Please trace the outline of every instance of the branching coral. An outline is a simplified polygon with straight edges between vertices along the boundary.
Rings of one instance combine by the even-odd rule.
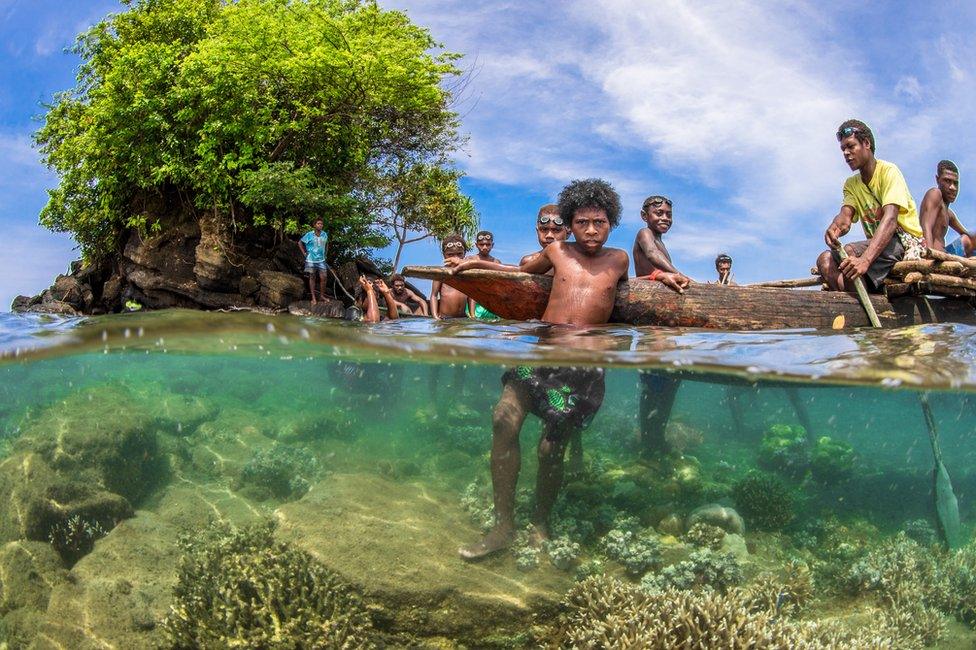
[[[561,570],[569,570],[580,556],[580,545],[565,537],[558,537],[547,541],[543,545],[543,549],[548,556],[550,563],[557,568]]]
[[[650,593],[607,577],[591,577],[578,583],[569,593],[564,604],[569,612],[551,640],[551,647],[666,650],[677,648],[800,648],[815,650],[839,648],[890,648],[894,641],[881,630],[872,630],[856,633],[844,630],[835,625],[816,623],[794,623],[767,610],[756,611],[745,594],[736,588],[723,595],[715,591],[691,592],[670,589],[659,593]]]
[[[802,612],[814,596],[814,584],[811,572],[805,564],[797,560],[788,562],[781,574],[763,573],[743,591],[755,611],[769,611],[792,617]]]
[[[806,474],[810,464],[810,446],[806,431],[802,426],[796,425],[778,424],[770,427],[764,434],[759,448],[758,463],[763,468],[780,472],[788,476],[799,478]]]
[[[359,598],[334,575],[307,553],[273,539],[274,525],[270,522],[233,533],[225,528],[215,527],[204,534],[186,535],[179,541],[183,552],[171,610],[163,624],[167,645],[173,649],[242,647],[257,648],[307,648],[324,649],[373,647],[371,623]]]
[[[68,566],[72,565],[91,551],[96,540],[106,535],[107,531],[97,520],[86,519],[76,514],[54,525],[49,534],[49,541]]]

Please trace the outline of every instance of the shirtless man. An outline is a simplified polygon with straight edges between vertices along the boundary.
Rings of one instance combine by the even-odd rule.
[[[601,406],[605,389],[603,369],[519,366],[505,373],[501,398],[494,409],[491,468],[496,524],[483,539],[458,551],[464,559],[477,559],[510,546],[515,538],[515,493],[521,461],[519,435],[526,416],[533,412],[544,422],[537,451],[539,460],[533,517],[533,542],[540,543],[548,537],[548,519],[562,483],[564,458],[567,442],[572,435],[586,426]],[[607,182],[597,179],[576,180],[563,189],[558,201],[560,219],[570,225],[575,242],[553,241],[537,255],[529,256],[518,269],[525,273],[554,273],[552,288],[542,320],[549,323],[582,327],[607,323],[613,307],[618,283],[627,277],[629,260],[625,251],[604,247],[611,229],[619,223],[621,207],[618,195]],[[456,274],[474,268],[501,270],[504,265],[473,259],[457,262],[447,261]],[[559,328],[552,332],[557,339],[571,339],[578,330]],[[574,346],[584,337],[575,337]]]
[[[428,316],[429,314],[426,301],[407,287],[406,282],[403,276],[396,273],[390,276],[390,285],[394,299],[400,304],[406,307],[407,310],[414,315]]]
[[[383,318],[390,320],[396,320],[399,316],[396,303],[392,295],[392,291],[387,286],[382,279],[369,280],[364,276],[360,276],[359,281],[362,292],[359,306],[362,311],[362,322],[371,323],[378,323]],[[387,310],[385,316],[381,315],[376,295],[377,290],[383,297]]]
[[[957,166],[951,161],[943,160],[938,163],[936,179],[937,186],[928,190],[924,196],[920,211],[920,219],[926,246],[935,250],[939,250],[966,257],[971,256],[976,245],[976,233],[971,234],[962,226],[953,210],[949,206],[957,199],[959,188],[959,174]],[[961,235],[947,246],[945,237],[950,226]]]
[[[430,305],[430,314],[435,319],[465,317],[468,304],[468,297],[461,292],[436,280],[432,282]],[[466,243],[460,235],[451,235],[442,240],[442,252],[446,260],[455,260],[459,262],[463,260],[467,247]]]
[[[663,241],[663,236],[671,227],[673,218],[672,201],[664,196],[654,195],[645,199],[640,213],[647,226],[639,231],[636,237],[633,249],[635,272],[638,277],[645,276],[652,280],[657,280],[679,293],[689,286],[691,280],[676,270],[673,264],[669,253]]]

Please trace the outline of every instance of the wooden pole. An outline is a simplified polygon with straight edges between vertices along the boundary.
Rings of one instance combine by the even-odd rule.
[[[854,279],[854,284],[859,300],[868,316],[872,326],[876,328],[881,328],[881,324],[875,309],[867,292],[863,279],[859,276]],[[838,247],[839,255],[842,261],[849,257],[843,245]]]
[[[963,277],[968,277],[974,274],[972,271],[958,262],[952,261],[941,262],[937,260],[921,259],[919,260],[910,260],[897,262],[893,267],[890,275],[896,278],[905,276],[906,274],[915,272],[924,274],[933,273]]]
[[[820,286],[824,280],[818,275],[813,277],[796,279],[787,279],[748,284],[742,286],[753,287],[782,288],[798,288]]]
[[[956,262],[967,268],[968,270],[976,272],[976,259],[957,256],[945,252],[927,248],[922,256],[927,259],[937,260],[943,262]]]

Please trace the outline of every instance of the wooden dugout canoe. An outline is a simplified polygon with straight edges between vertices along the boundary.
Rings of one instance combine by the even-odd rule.
[[[807,328],[830,329],[840,315],[846,327],[869,327],[870,323],[855,294],[775,288],[732,286],[694,283],[681,295],[659,283],[640,278],[632,278],[619,285],[611,322],[655,326],[704,328],[743,331],[750,330]],[[546,306],[552,280],[550,276],[472,269],[453,276],[445,267],[411,266],[402,271],[407,276],[440,281],[461,291],[502,318],[516,320],[540,319]],[[946,298],[908,295],[890,299],[882,295],[871,295],[883,327],[898,327],[916,324],[946,322],[976,324],[976,312],[971,298]]]

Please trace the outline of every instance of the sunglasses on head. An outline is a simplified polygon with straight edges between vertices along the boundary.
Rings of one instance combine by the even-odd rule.
[[[489,242],[493,241],[493,237],[490,235],[483,235],[477,237],[477,242]]]
[[[837,132],[836,136],[839,141],[854,134],[863,133],[863,131],[861,128],[854,126],[848,126],[844,127]]]
[[[542,225],[546,225],[552,223],[557,226],[564,226],[564,220],[560,216],[548,215],[543,215],[538,218],[538,224]]]

